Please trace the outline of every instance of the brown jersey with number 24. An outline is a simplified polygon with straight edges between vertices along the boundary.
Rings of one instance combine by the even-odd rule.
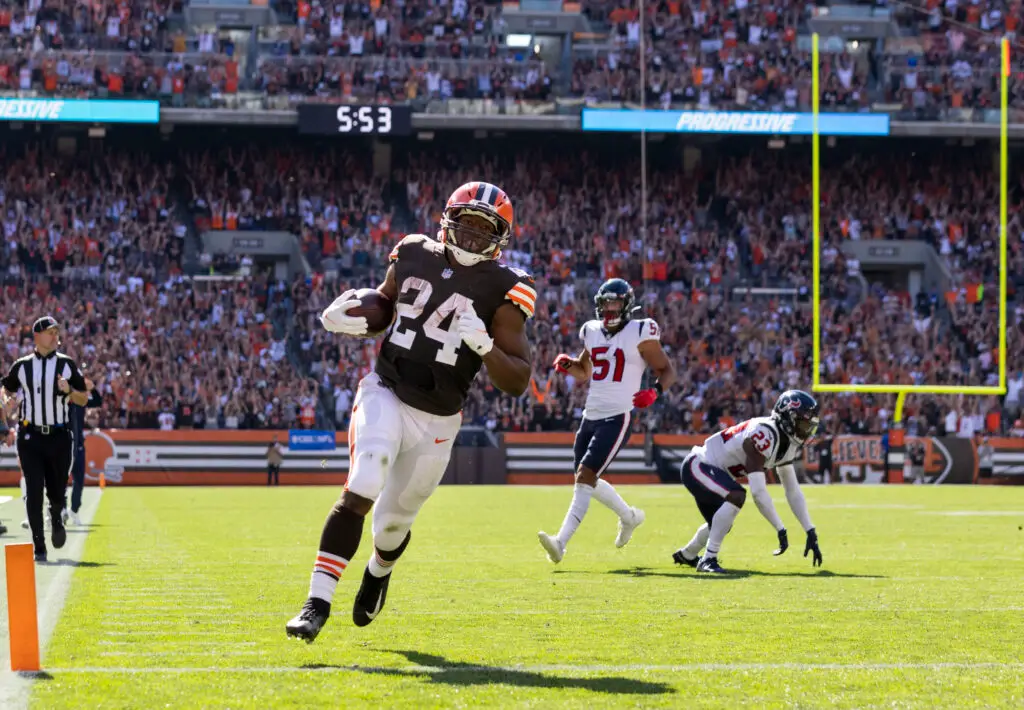
[[[408,235],[396,246],[390,256],[399,293],[394,322],[384,338],[375,371],[404,404],[429,413],[444,416],[455,414],[462,409],[471,383],[482,365],[482,359],[464,344],[456,329],[456,315],[471,305],[490,332],[494,313],[506,302],[514,304],[527,319],[533,315],[536,297],[533,279],[524,271],[493,261],[487,261],[468,267],[449,264],[443,244],[423,235]]]

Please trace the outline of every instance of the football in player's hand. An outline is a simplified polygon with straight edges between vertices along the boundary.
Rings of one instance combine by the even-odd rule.
[[[367,329],[369,333],[378,333],[387,329],[393,320],[395,308],[392,300],[377,290],[370,288],[358,289],[352,297],[360,301],[360,305],[353,307],[347,311],[346,315],[353,317],[365,317],[367,321]]]

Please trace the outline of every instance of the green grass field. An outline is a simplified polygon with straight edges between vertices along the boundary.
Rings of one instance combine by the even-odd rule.
[[[332,489],[108,489],[102,498],[60,620],[43,660],[48,674],[34,682],[30,702],[32,708],[152,708],[501,707],[1021,707],[1024,703],[1024,488],[836,487],[806,490],[825,556],[825,569],[816,572],[802,555],[803,540],[779,490],[774,492],[794,545],[784,557],[772,558],[776,535],[750,502],[726,543],[722,563],[745,573],[728,578],[707,578],[671,565],[670,553],[688,539],[700,520],[683,487],[623,487],[626,500],[647,510],[647,520],[626,549],[614,549],[614,516],[595,502],[561,566],[548,564],[536,540],[536,530],[557,531],[571,494],[566,488],[442,487],[419,516],[409,550],[396,569],[386,609],[372,626],[359,630],[350,621],[351,602],[371,545],[367,538],[339,589],[331,622],[313,646],[285,639],[284,624],[302,605],[324,516],[338,493]]]

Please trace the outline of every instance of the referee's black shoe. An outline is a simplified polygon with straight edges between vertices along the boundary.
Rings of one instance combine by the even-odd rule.
[[[51,534],[51,540],[54,548],[59,549],[65,545],[67,537],[66,530],[58,514],[58,516],[52,519],[51,525],[52,529]]]
[[[0,535],[5,535],[8,531],[7,527],[0,523]]]

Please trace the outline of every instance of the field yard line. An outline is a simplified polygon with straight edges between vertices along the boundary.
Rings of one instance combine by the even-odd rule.
[[[211,648],[204,650],[190,650],[184,647],[179,647],[172,651],[152,652],[142,652],[129,650],[101,652],[95,655],[102,657],[115,657],[122,658],[126,656],[133,658],[161,658],[187,656],[200,656],[231,657],[251,656],[261,654],[261,649],[255,649],[244,651],[226,651],[215,648]]]
[[[643,612],[644,616],[692,614],[697,615],[744,614],[831,614],[845,613],[868,614],[880,613],[939,614],[1024,612],[1024,606],[958,607],[907,607],[903,606],[875,607],[859,606],[822,608],[811,606],[800,608],[720,608],[651,609]],[[598,616],[635,615],[636,611],[616,608],[608,609],[576,609],[554,608],[550,609],[431,610],[390,610],[389,615],[410,617],[425,616],[460,617],[524,616],[549,616],[566,613],[576,616]],[[123,615],[107,618],[104,628],[107,635],[132,633],[113,630],[118,628],[167,627],[171,623],[181,621],[180,616],[169,616],[155,621],[150,614],[144,619],[137,621]],[[228,626],[249,626],[251,621],[260,618],[280,618],[288,616],[286,611],[245,613]],[[224,626],[225,622],[217,621],[217,627]]]
[[[37,597],[38,618],[41,665],[45,669],[45,650],[58,621],[70,587],[74,566],[61,566],[51,578],[45,591]],[[4,648],[0,649],[0,708],[7,710],[20,710],[27,707],[31,688],[31,674],[18,674],[10,671],[9,648],[3,643]],[[86,488],[83,492],[84,511],[81,517],[84,526],[91,524],[100,503],[102,492],[99,488]],[[58,552],[60,558],[81,561],[87,535],[68,535],[69,541],[60,551],[51,551],[51,555]]]
[[[4,504],[14,499],[10,496],[0,496],[0,504]]]
[[[96,643],[102,646],[129,646],[133,648],[139,648],[140,641],[115,641],[101,640]],[[185,641],[181,643],[187,646],[216,646],[221,647],[225,646],[224,641]],[[231,647],[255,646],[257,642],[233,642],[227,645]],[[162,645],[167,645],[166,640],[161,640]],[[179,644],[172,644],[176,646]]]
[[[151,616],[155,613],[164,612],[169,612],[176,616],[182,615],[182,605],[173,606],[161,605],[148,606],[141,605],[132,611],[147,616]],[[201,612],[210,611],[222,612],[236,608],[229,605],[207,605],[203,606],[188,606],[187,610],[189,613],[197,611]]]
[[[185,631],[174,629],[168,624],[154,624],[143,625],[137,624],[131,626],[161,627],[166,629],[165,636],[174,637],[171,639],[166,639],[157,634],[147,631],[136,630],[134,631],[102,631],[102,635],[116,637],[133,637],[145,634],[147,640],[158,640],[164,642],[182,637],[207,637],[219,632],[218,628],[211,628],[205,631]],[[238,629],[248,628],[248,625],[236,624]],[[141,641],[134,641],[135,645]],[[219,627],[223,627],[222,623]]]
[[[1024,511],[994,510],[955,510],[949,511],[927,510],[922,510],[917,513],[921,515],[931,515],[957,517],[996,517],[1011,516],[1015,517],[1024,516]]]
[[[47,669],[53,675],[77,673],[88,674],[136,674],[261,673],[277,674],[375,672],[418,674],[505,673],[561,673],[573,675],[632,672],[677,672],[782,670],[805,671],[877,671],[979,669],[1024,669],[1024,662],[980,662],[967,662],[849,663],[699,663],[666,665],[648,664],[590,664],[584,665],[554,664],[494,666],[458,665],[437,667],[416,665],[402,666],[344,666],[308,668],[286,666],[268,667],[76,667]]]

